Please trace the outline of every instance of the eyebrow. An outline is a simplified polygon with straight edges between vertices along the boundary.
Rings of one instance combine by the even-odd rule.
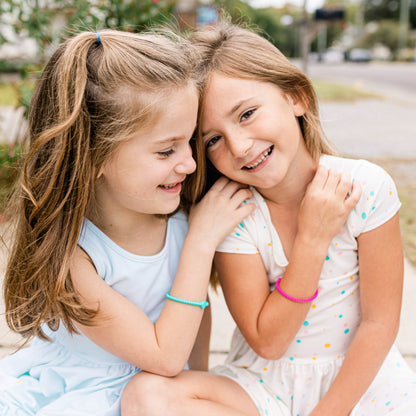
[[[227,116],[231,116],[237,111],[247,102],[253,99],[255,97],[250,97],[240,100],[226,115]],[[208,133],[206,132],[202,132],[202,137],[205,137]]]
[[[230,117],[233,114],[248,101],[249,101],[255,97],[247,97],[249,98],[245,98],[238,102],[231,110],[228,114]]]
[[[181,140],[181,138],[179,137],[167,137],[169,138],[164,138],[159,140],[155,140],[154,143],[156,145],[161,146],[169,144],[174,143]]]

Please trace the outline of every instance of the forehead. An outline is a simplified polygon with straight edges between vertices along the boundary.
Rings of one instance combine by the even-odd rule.
[[[235,107],[242,102],[249,101],[254,98],[261,99],[268,97],[270,95],[283,97],[285,96],[279,87],[269,82],[254,80],[256,79],[233,77],[219,73],[214,72],[206,86],[203,99],[203,112],[208,110],[218,112],[223,111],[232,112]]]
[[[140,125],[138,129],[142,135],[147,135],[160,138],[167,137],[182,137],[190,135],[195,127],[198,107],[198,93],[194,84],[190,83],[179,88],[172,89],[164,94],[149,100],[149,116],[146,121]]]
[[[155,124],[159,124],[164,118],[173,114],[178,110],[178,106],[182,106],[181,111],[189,109],[190,112],[197,111],[198,91],[196,84],[190,81],[181,85],[169,86],[144,92],[142,91],[135,93],[134,89],[129,91],[125,90],[124,116],[130,116],[137,128],[146,129],[151,129]]]

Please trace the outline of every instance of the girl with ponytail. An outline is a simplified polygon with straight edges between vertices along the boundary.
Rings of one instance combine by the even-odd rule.
[[[4,293],[7,323],[12,330],[23,335],[31,344],[0,361],[0,415],[61,415],[116,416],[120,414],[120,395],[126,383],[141,370],[165,376],[177,375],[189,363],[192,368],[207,369],[205,334],[198,332],[207,304],[207,287],[215,248],[235,226],[251,213],[254,205],[241,203],[252,195],[247,188],[222,177],[201,201],[190,209],[189,218],[179,209],[181,194],[193,202],[202,185],[201,178],[192,174],[195,169],[190,143],[196,125],[199,87],[193,72],[195,53],[187,42],[168,32],[136,34],[107,30],[99,33],[85,32],[69,39],[58,48],[47,65],[37,85],[30,107],[30,145],[21,176],[12,199],[13,238],[4,281]]]

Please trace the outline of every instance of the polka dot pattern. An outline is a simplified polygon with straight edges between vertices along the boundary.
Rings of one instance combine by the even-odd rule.
[[[356,333],[361,321],[359,260],[357,250],[357,236],[384,223],[396,213],[400,205],[394,183],[385,171],[366,161],[358,161],[328,156],[323,156],[320,163],[338,170],[342,169],[361,184],[363,190],[360,201],[352,211],[347,221],[331,242],[323,266],[319,282],[319,292],[293,341],[281,359],[273,361],[263,359],[253,351],[238,330],[234,334],[231,351],[227,361],[238,367],[245,367],[253,373],[258,374],[263,383],[268,385],[287,407],[291,415],[307,416],[317,403],[317,397],[322,397],[334,380],[342,365],[346,353]],[[254,188],[252,201],[258,206],[252,217],[248,218],[223,242],[218,251],[235,252],[237,247],[242,253],[249,254],[260,253],[269,279],[270,290],[274,290],[276,280],[284,275],[288,263],[281,241],[271,220],[267,205],[262,196]],[[392,382],[391,386],[381,383],[379,377],[373,382],[374,390],[371,397],[366,395],[356,408],[361,412],[352,415],[384,415],[386,410],[396,409],[408,400],[416,400],[416,376],[402,362],[399,370],[396,364],[402,360],[397,351],[386,359],[383,379]],[[400,380],[402,373],[411,378],[414,387],[410,388],[408,382]],[[412,414],[416,414],[416,403]]]

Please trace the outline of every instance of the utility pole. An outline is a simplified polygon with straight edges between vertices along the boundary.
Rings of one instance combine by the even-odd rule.
[[[307,10],[307,0],[304,0],[303,3],[301,23],[300,32],[300,46],[301,64],[301,68],[304,73],[307,74],[308,68],[308,59],[310,43],[309,38],[309,20]]]
[[[406,47],[407,43],[409,28],[410,6],[411,3],[410,0],[400,0],[400,18],[399,23],[398,46],[398,50],[402,49]]]

